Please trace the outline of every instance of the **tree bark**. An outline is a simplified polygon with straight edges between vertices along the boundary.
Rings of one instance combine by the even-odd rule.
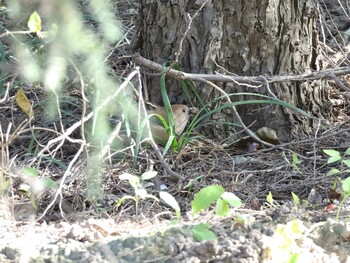
[[[204,1],[194,1],[174,0],[170,1],[152,0],[141,0],[141,12],[138,37],[135,43],[135,49],[139,49],[142,56],[161,64],[175,60],[177,51],[182,50],[179,57],[179,63],[181,70],[193,73],[225,74],[232,73],[244,76],[266,76],[282,74],[299,74],[323,68],[318,55],[317,12],[311,0],[209,0],[192,21],[189,16],[193,17]],[[328,100],[325,86],[320,81],[306,82],[277,83],[254,88],[234,83],[215,83],[228,93],[247,92],[255,92],[263,94],[269,94],[274,93],[278,98],[294,105],[318,117],[328,117],[331,108]],[[279,138],[283,141],[310,133],[316,124],[314,120],[306,119],[299,114],[287,108],[271,105],[267,106],[254,104],[239,106],[238,110],[243,120],[247,126],[253,124],[252,130],[265,126],[276,130]],[[174,103],[182,103],[188,101],[177,80],[167,78],[167,84],[170,100]],[[150,100],[157,103],[161,103],[159,88],[159,76],[147,77],[147,84]],[[204,83],[196,83],[203,100],[208,101],[221,95],[209,85]],[[219,139],[225,139],[234,132],[232,128],[223,124],[217,124],[208,129]],[[229,122],[234,120],[233,113],[229,109],[223,115],[213,116],[221,121]],[[232,96],[232,100],[248,100],[249,96]],[[184,36],[191,20],[189,32]]]

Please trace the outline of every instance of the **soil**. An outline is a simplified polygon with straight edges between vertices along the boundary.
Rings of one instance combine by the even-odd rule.
[[[61,220],[56,222],[37,222],[30,218],[24,221],[17,221],[1,218],[1,229],[0,262],[7,262],[290,262],[293,254],[299,255],[298,262],[349,262],[350,258],[349,242],[350,234],[350,225],[342,220],[338,222],[332,219],[334,212],[314,211],[297,208],[292,202],[281,206],[256,211],[249,209],[235,209],[230,216],[223,218],[216,217],[209,212],[204,213],[196,218],[169,221],[155,217],[142,219],[141,216],[125,220],[110,218],[106,219],[93,217],[73,223],[69,223]],[[201,241],[196,241],[190,227],[201,222],[210,222],[211,230],[217,235],[217,240]],[[284,236],[276,234],[276,227],[281,226],[287,226],[296,219],[300,220],[301,233],[290,239]],[[243,223],[236,223],[235,218],[240,214],[244,219]],[[292,236],[292,232],[285,232]]]
[[[137,165],[132,165],[133,159],[130,152],[112,156],[102,172],[100,181],[89,188],[87,181],[84,158],[75,163],[69,174],[60,166],[50,165],[50,178],[64,183],[59,190],[39,191],[33,195],[25,189],[26,185],[33,186],[33,182],[21,172],[22,168],[31,164],[34,159],[26,158],[28,151],[21,146],[30,144],[31,134],[13,140],[5,179],[10,178],[12,187],[0,198],[0,262],[173,262],[350,262],[350,241],[349,206],[348,202],[341,203],[343,195],[340,183],[347,176],[331,177],[325,175],[330,170],[323,149],[336,149],[343,153],[350,146],[348,104],[335,108],[339,120],[333,126],[302,140],[267,149],[259,146],[251,152],[233,145],[229,147],[208,139],[194,140],[179,152],[165,155],[165,162],[160,162],[153,150],[146,147],[140,150]],[[215,216],[215,205],[193,216],[191,203],[196,193],[208,185],[221,185],[225,190],[238,196],[244,203],[241,207],[231,208],[230,213],[224,217]],[[133,187],[118,178],[123,173],[139,175],[148,170],[158,171],[156,179],[145,182],[144,186],[149,194],[159,197],[159,191],[166,191],[174,196],[181,209],[181,217],[177,218],[174,211],[164,202],[148,198],[140,201],[137,208],[132,200],[125,201],[120,207],[115,206],[122,197],[134,194]],[[7,100],[1,102],[1,139],[9,124],[9,120],[13,121],[15,126],[22,123],[26,115],[18,111],[13,113],[14,97],[19,87],[15,87]],[[43,128],[36,138],[38,145],[47,145],[53,137],[48,128],[59,128],[59,123],[50,123],[38,113],[45,111],[40,105],[34,108],[36,115],[36,126]],[[132,28],[137,14],[137,4],[117,0],[118,4],[118,14],[126,28]],[[212,240],[198,241],[194,234],[194,226],[207,223],[215,236]],[[77,151],[70,143],[64,143],[61,149],[62,159],[68,164]],[[75,115],[65,116],[63,111],[62,119],[77,123],[81,115],[81,107],[71,109],[73,104],[66,103]],[[31,85],[29,96],[44,102],[44,93]],[[174,182],[164,165],[183,177],[182,183]],[[90,191],[101,189],[97,200],[89,199],[86,189]],[[348,91],[337,91],[337,97],[348,97]],[[109,58],[117,62],[121,54],[115,54]],[[266,198],[271,191],[274,202],[267,202]],[[329,9],[328,18],[338,10]],[[125,56],[130,56],[130,50],[122,50]],[[292,196],[292,191],[300,200],[299,204]],[[131,29],[125,39],[131,38]],[[47,167],[41,167],[44,175]],[[125,41],[120,46],[128,46]]]
[[[93,205],[84,199],[84,189],[78,190],[76,186],[81,184],[85,181],[83,174],[75,178],[74,185],[65,189],[66,196],[60,210],[58,202],[54,203],[49,211],[45,211],[52,203],[52,193],[47,193],[48,199],[42,198],[38,210],[34,210],[30,199],[22,203],[8,199],[2,199],[1,215],[0,248],[1,262],[288,262],[298,255],[300,261],[291,262],[350,262],[350,226],[348,222],[348,202],[341,204],[335,199],[331,201],[327,197],[334,179],[325,176],[326,169],[317,171],[316,177],[312,173],[313,161],[304,160],[297,170],[289,165],[283,158],[281,153],[266,152],[262,149],[247,155],[223,155],[222,150],[212,151],[209,156],[202,153],[205,147],[201,145],[201,152],[192,145],[190,153],[176,155],[178,163],[176,167],[182,167],[181,174],[188,176],[180,191],[178,185],[162,174],[156,177],[164,185],[163,189],[172,194],[179,203],[182,212],[179,220],[167,205],[150,198],[141,200],[137,212],[133,201],[126,201],[118,209],[115,205],[121,197],[133,194],[133,189],[125,182],[117,179],[122,172],[131,172],[127,165],[117,164],[110,165],[103,175],[104,196]],[[193,217],[190,203],[196,192],[206,186],[215,184],[224,186],[225,190],[234,193],[243,200],[243,206],[232,209],[226,217],[216,217],[213,206]],[[208,223],[216,236],[215,240],[197,241],[192,231],[194,226],[202,223]],[[154,196],[160,195],[156,181],[149,183],[146,190]],[[298,206],[290,194],[293,190],[302,200]],[[271,203],[264,201],[270,190],[275,200]],[[213,158],[217,153],[221,162],[213,165]],[[204,176],[200,170],[205,169],[208,165],[212,169]],[[230,161],[235,163],[234,168],[221,165]],[[185,186],[192,178],[197,180],[191,184],[190,189]],[[338,207],[342,208],[337,221],[336,216]],[[304,188],[311,189],[307,195],[303,194]],[[175,157],[168,155],[169,161]],[[183,160],[187,165],[181,166]],[[320,163],[327,161],[320,159]],[[287,188],[285,178],[289,184]]]

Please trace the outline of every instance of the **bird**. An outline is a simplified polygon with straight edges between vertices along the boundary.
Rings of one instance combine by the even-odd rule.
[[[189,120],[190,114],[196,113],[197,109],[195,108],[190,108],[183,104],[173,104],[171,106],[173,114],[174,123],[175,129],[175,134],[181,135],[185,129],[186,126]],[[153,137],[158,141],[160,140],[164,142],[167,142],[169,135],[161,122],[158,117],[150,117],[150,127]],[[152,104],[153,109],[147,110],[148,115],[154,114],[159,115],[169,124],[168,115],[167,117],[166,110],[164,107]]]

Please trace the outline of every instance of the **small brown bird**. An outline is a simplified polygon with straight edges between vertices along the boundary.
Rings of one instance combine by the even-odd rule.
[[[173,104],[172,107],[174,121],[175,127],[175,133],[181,136],[188,122],[191,113],[196,113],[196,108],[190,108],[185,105],[181,104]],[[157,117],[153,117],[149,120],[151,121],[150,125],[151,131],[155,139],[161,140],[165,143],[167,141],[169,136],[166,130]],[[167,117],[165,108],[157,105],[154,109],[146,111],[149,114],[157,114],[163,117],[166,122],[169,123],[168,117]]]

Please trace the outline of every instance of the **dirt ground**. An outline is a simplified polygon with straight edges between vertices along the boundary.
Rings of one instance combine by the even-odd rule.
[[[324,176],[328,168],[321,165],[327,161],[325,157],[317,158],[317,169],[314,171],[314,159],[301,161],[297,168],[287,163],[285,157],[280,150],[266,151],[262,149],[247,155],[229,154],[219,149],[213,150],[206,155],[201,145],[200,151],[194,147],[187,148],[185,153],[167,157],[169,161],[176,157],[178,162],[176,168],[186,179],[184,185],[195,179],[190,189],[184,186],[179,190],[178,185],[161,173],[160,178],[179,203],[182,211],[182,219],[177,219],[174,212],[164,203],[148,199],[140,201],[139,215],[136,215],[134,202],[125,202],[120,208],[114,208],[118,199],[134,190],[126,183],[117,179],[123,171],[131,171],[127,164],[115,164],[108,167],[103,175],[104,195],[99,201],[92,205],[84,201],[84,188],[78,188],[84,181],[84,174],[78,175],[73,183],[65,189],[65,196],[61,211],[58,202],[43,216],[53,193],[47,193],[48,199],[42,198],[39,210],[35,212],[29,200],[19,202],[3,198],[1,206],[1,243],[0,248],[1,262],[245,262],[288,262],[293,254],[298,254],[300,262],[346,262],[350,260],[349,249],[350,227],[348,221],[348,203],[343,204],[339,220],[335,220],[339,201],[333,199],[334,207],[330,203],[330,192],[334,179]],[[232,209],[229,215],[223,218],[215,216],[212,208],[192,217],[190,202],[197,191],[207,185],[220,184],[227,190],[234,193],[243,200],[244,206]],[[199,242],[193,237],[192,226],[199,223],[210,223],[210,229],[217,235],[217,240]],[[149,193],[158,196],[157,182],[153,182],[147,189]],[[292,191],[305,201],[297,206],[292,200]],[[276,202],[272,205],[266,202],[266,196],[270,190]],[[290,227],[294,222],[301,231],[294,234]],[[285,232],[277,230],[285,225]]]
[[[34,108],[36,115],[35,123],[25,123],[25,114],[14,109],[16,89],[11,91],[8,98],[0,103],[2,108],[0,120],[2,143],[7,138],[6,133],[10,120],[17,125],[24,123],[23,132],[11,141],[5,178],[11,178],[11,188],[0,198],[0,262],[190,262],[350,262],[350,241],[349,202],[342,203],[341,180],[346,178],[346,173],[339,177],[325,176],[331,167],[327,163],[327,158],[322,149],[336,149],[343,153],[350,145],[349,104],[333,107],[337,113],[337,121],[331,120],[332,124],[307,138],[284,143],[274,148],[259,147],[254,151],[249,153],[244,149],[205,138],[194,140],[178,153],[168,153],[164,158],[166,166],[184,178],[181,183],[173,180],[164,165],[149,147],[141,148],[136,166],[133,162],[132,153],[127,150],[110,156],[101,172],[100,182],[95,184],[102,186],[100,199],[92,201],[87,199],[86,161],[82,156],[66,174],[71,157],[80,149],[66,141],[58,153],[66,163],[52,165],[48,159],[40,162],[43,174],[62,184],[60,191],[50,190],[41,191],[39,196],[31,197],[25,187],[33,184],[20,170],[35,163],[36,157],[30,156],[26,147],[30,144],[34,127],[41,130],[36,136],[38,148],[46,146],[54,137],[49,129],[55,130],[59,122],[51,123],[43,116],[45,95],[40,87],[29,85],[28,98],[37,103]],[[197,192],[208,185],[221,185],[225,190],[238,196],[244,203],[241,207],[231,209],[226,217],[217,217],[213,206],[195,216],[191,212],[191,202]],[[157,177],[144,186],[148,193],[158,197],[160,191],[167,191],[175,197],[181,209],[181,219],[177,218],[174,211],[166,203],[149,198],[141,200],[137,210],[133,201],[129,200],[116,208],[116,204],[123,196],[135,194],[131,186],[118,178],[123,173],[138,175],[152,169],[158,172]],[[67,127],[80,120],[81,110],[80,100],[71,95],[71,99],[61,106],[68,111],[62,111],[62,119],[67,120]],[[120,1],[119,15],[124,26],[130,29],[137,15],[137,6],[126,1]],[[201,223],[208,223],[218,239],[198,242],[193,235],[193,227]],[[348,92],[337,90],[337,97],[348,98]],[[271,191],[274,202],[270,203],[265,199]],[[300,203],[293,201],[292,192],[299,197]],[[131,55],[126,47],[124,55]],[[6,156],[2,146],[1,155]]]
[[[38,222],[34,220],[35,216],[27,211],[22,211],[22,216],[26,215],[27,219],[15,221],[5,214],[7,203],[2,205],[1,231],[0,262],[349,262],[350,258],[349,251],[349,224],[346,215],[338,222],[333,219],[335,215],[334,211],[315,210],[298,208],[291,202],[272,208],[261,208],[257,210],[245,208],[234,209],[230,215],[224,218],[218,218],[209,212],[203,213],[195,219],[185,215],[182,220],[176,221],[171,212],[152,215],[129,216],[127,211],[122,215],[90,214],[85,211],[84,215],[80,214],[70,215],[71,220],[43,220]],[[199,242],[195,240],[191,231],[191,226],[202,222],[209,222],[212,230],[217,236],[217,240]],[[289,239],[284,234],[293,235],[289,229],[283,234],[275,230],[280,226],[288,226],[296,219],[300,219],[301,234]],[[145,204],[144,209],[151,210],[155,204]],[[298,254],[298,261],[290,261],[293,254]],[[237,215],[244,219],[243,223],[236,223]]]

